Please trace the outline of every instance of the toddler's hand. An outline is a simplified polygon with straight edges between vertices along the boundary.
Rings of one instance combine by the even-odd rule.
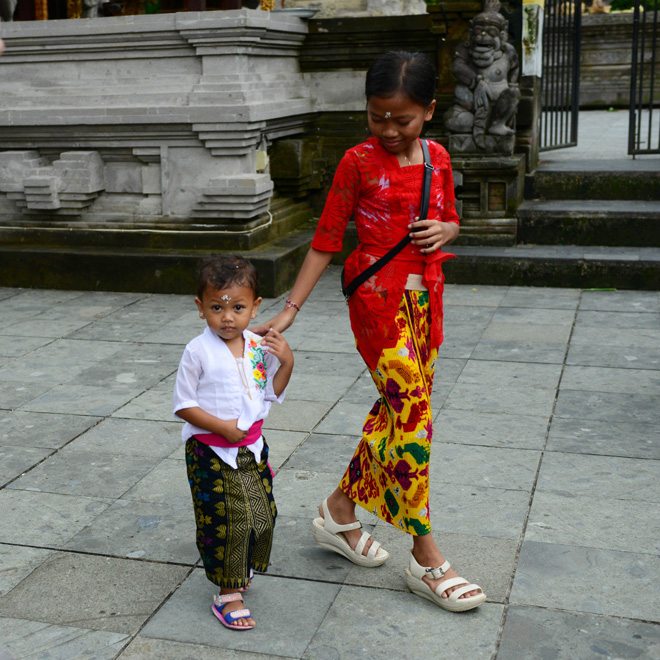
[[[262,345],[266,347],[269,352],[277,357],[280,363],[284,366],[286,366],[293,363],[293,354],[288,344],[280,332],[271,327],[262,340]]]
[[[240,429],[239,430],[237,426],[224,433],[224,437],[230,442],[233,443],[237,443],[243,440],[247,435],[248,431],[244,431]]]

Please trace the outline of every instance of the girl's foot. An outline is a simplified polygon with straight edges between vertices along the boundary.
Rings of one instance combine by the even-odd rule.
[[[420,566],[434,567],[439,567],[443,565],[445,560],[429,534],[421,537],[414,537],[414,546],[412,552],[415,559]],[[449,568],[441,579],[433,579],[426,576],[422,578],[429,586],[434,593],[441,583],[452,578],[459,577],[453,568]],[[441,597],[448,598],[451,593],[460,588],[460,584],[449,588],[442,592]],[[459,599],[467,598],[479,595],[481,592],[474,590],[461,595]]]
[[[226,603],[220,607],[219,603],[216,608],[220,610],[220,614],[224,617],[228,614],[245,608],[242,597]],[[250,616],[244,618],[240,618],[231,623],[236,627],[254,627],[255,623],[254,619]],[[220,595],[239,594],[239,589],[230,589],[222,587],[220,591]]]
[[[357,518],[355,514],[355,504],[344,492],[337,488],[326,500],[329,513],[334,521],[338,524],[342,525],[357,522]],[[356,550],[355,549],[362,536],[363,532],[360,528],[341,533],[352,550]],[[361,553],[363,556],[367,556],[369,550],[374,542],[373,538],[370,537]],[[325,520],[322,505],[319,505],[319,516]]]

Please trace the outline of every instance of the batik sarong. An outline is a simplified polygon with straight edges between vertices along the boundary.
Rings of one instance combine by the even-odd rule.
[[[248,585],[250,568],[264,573],[268,566],[277,511],[273,496],[272,475],[268,462],[268,447],[265,440],[260,462],[256,462],[253,454],[247,447],[240,447],[237,456],[237,470],[220,460],[210,447],[193,437],[186,441],[186,462],[197,527],[196,539],[198,548],[208,579],[218,586],[230,588],[240,588]]]
[[[381,397],[375,404],[366,419],[361,440],[340,484],[340,488],[355,502],[383,520],[412,535],[423,535],[431,532],[429,508],[429,464],[432,435],[432,415],[430,397],[438,348],[430,348],[431,314],[428,291],[405,291],[398,312],[376,367],[371,373]]]

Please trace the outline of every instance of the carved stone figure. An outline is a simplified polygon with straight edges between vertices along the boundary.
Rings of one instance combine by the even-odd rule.
[[[486,10],[474,17],[470,23],[467,40],[457,48],[452,65],[452,70],[457,80],[454,96],[454,103],[444,115],[445,125],[450,133],[471,135],[472,139],[453,140],[455,150],[465,152],[476,150],[500,153],[512,153],[514,142],[514,128],[515,112],[520,99],[520,92],[518,88],[519,68],[518,57],[514,47],[508,43],[508,21],[498,12],[499,0],[486,0]]]

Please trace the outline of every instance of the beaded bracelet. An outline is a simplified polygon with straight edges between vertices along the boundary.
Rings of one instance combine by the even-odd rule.
[[[290,300],[286,300],[285,310],[291,308],[291,307],[295,308],[299,313],[300,311],[300,306],[294,302]]]

